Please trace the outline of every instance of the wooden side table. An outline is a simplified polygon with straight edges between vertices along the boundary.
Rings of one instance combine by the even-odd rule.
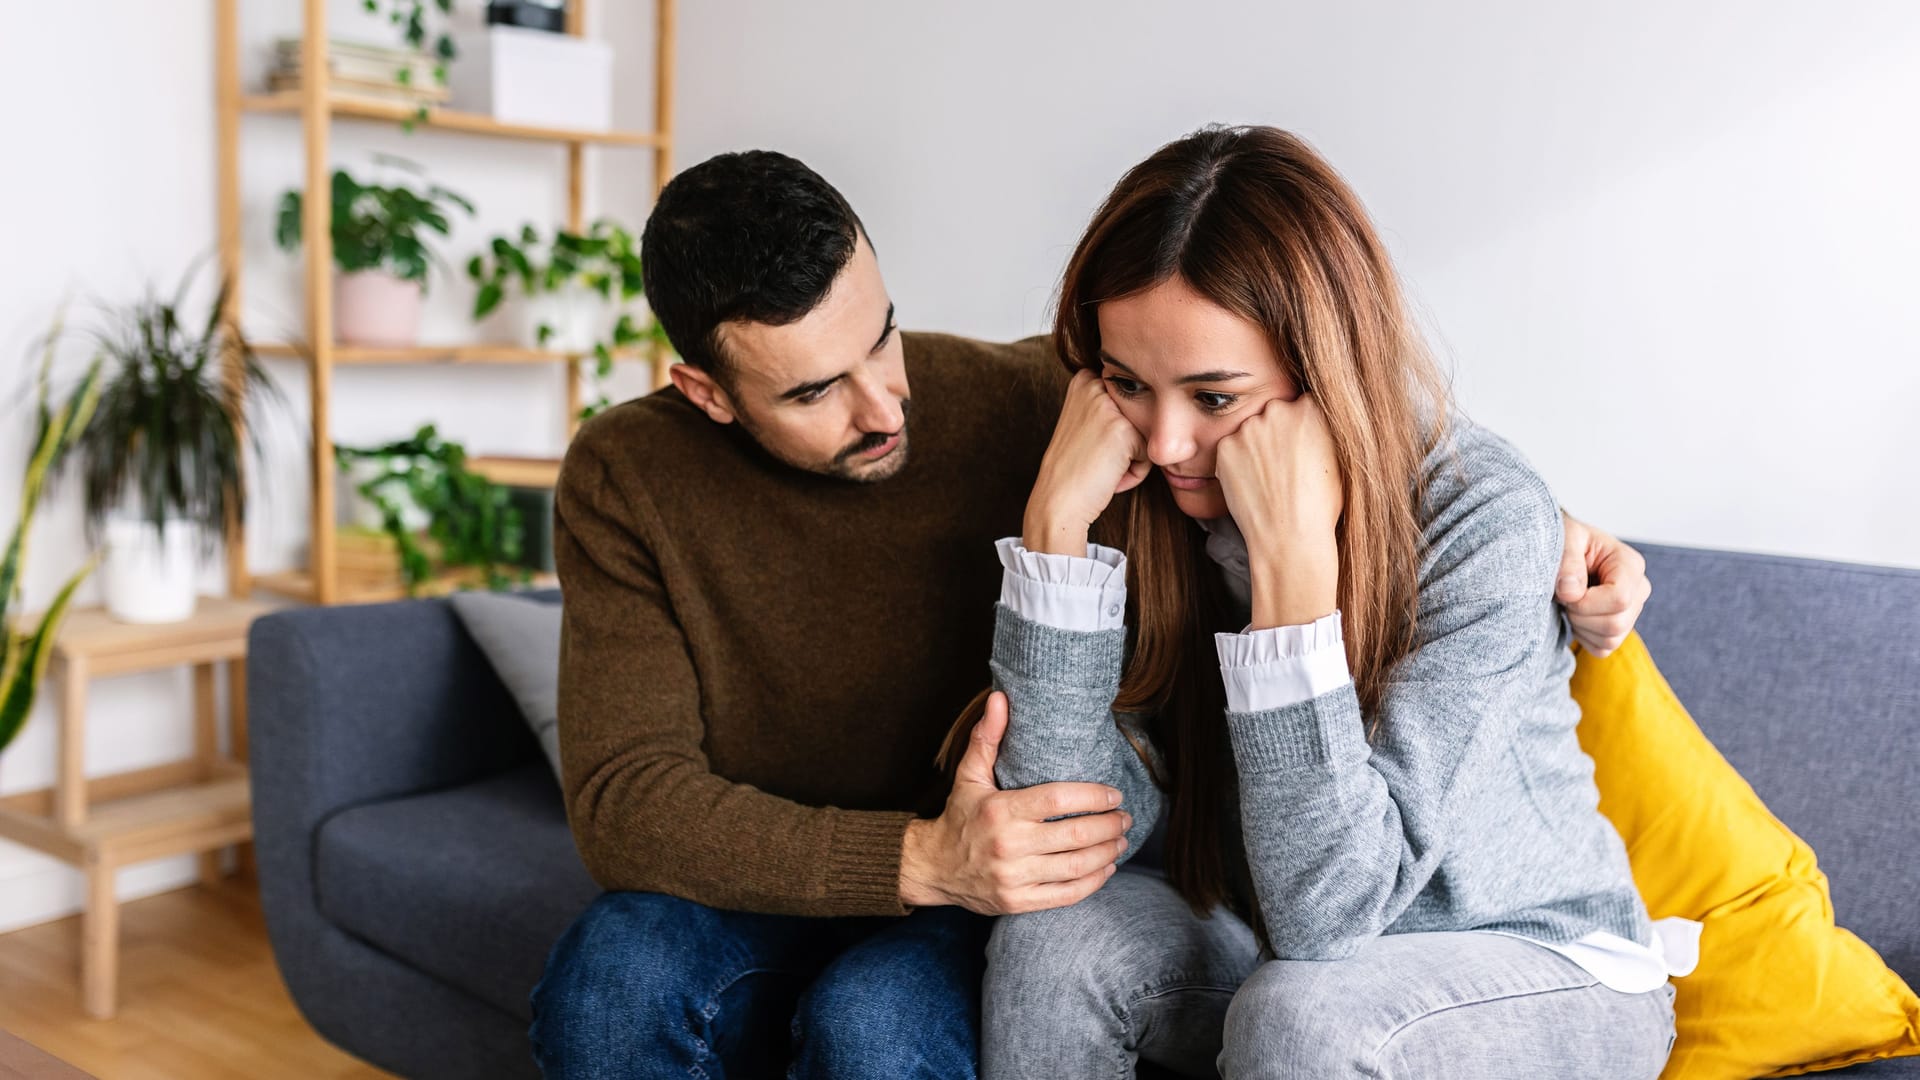
[[[83,919],[81,987],[84,1009],[91,1017],[110,1018],[117,1009],[119,926],[115,879],[119,867],[167,856],[198,852],[203,882],[219,877],[219,849],[248,842],[252,834],[246,755],[244,660],[248,627],[255,618],[281,606],[256,600],[200,597],[194,616],[178,623],[147,625],[119,623],[98,608],[73,610],[63,622],[50,659],[50,685],[57,695],[58,763],[54,787],[0,798],[0,835],[84,868],[88,887]],[[195,756],[178,762],[89,779],[84,766],[87,683],[93,677],[147,671],[183,664],[192,665],[195,726]],[[232,755],[220,754],[214,683],[217,663],[228,664]]]

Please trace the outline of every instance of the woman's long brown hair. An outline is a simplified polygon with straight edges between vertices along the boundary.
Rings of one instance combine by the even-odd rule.
[[[1124,176],[1092,219],[1064,272],[1054,331],[1055,350],[1067,368],[1101,370],[1098,304],[1144,291],[1176,275],[1219,306],[1262,327],[1294,385],[1314,395],[1328,422],[1344,486],[1344,510],[1335,533],[1339,551],[1338,597],[1347,656],[1363,716],[1375,716],[1391,669],[1415,644],[1423,459],[1445,435],[1450,393],[1410,317],[1392,266],[1356,194],[1306,142],[1283,130],[1259,126],[1205,129],[1163,147]],[[1161,476],[1113,500],[1095,535],[1128,554],[1131,649],[1113,709],[1152,716],[1146,725],[1163,759],[1158,764],[1135,743],[1168,798],[1167,871],[1169,880],[1198,913],[1222,904],[1251,915],[1243,856],[1226,850],[1235,770],[1223,723],[1224,691],[1213,657],[1212,632],[1226,630],[1219,572],[1204,553],[1204,532],[1176,507]],[[984,693],[960,716],[940,753],[949,774],[985,703]]]

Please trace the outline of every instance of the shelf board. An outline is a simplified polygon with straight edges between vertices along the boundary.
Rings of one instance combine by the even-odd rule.
[[[339,594],[334,601],[339,604],[361,604],[394,601],[409,598],[405,588],[392,581],[357,581],[350,574],[338,576]],[[302,569],[253,576],[254,587],[311,602],[318,602],[311,571]],[[440,596],[464,588],[476,588],[484,585],[484,579],[475,571],[464,568],[454,573],[442,575],[422,584],[415,593],[415,597]],[[526,588],[555,588],[559,582],[556,575],[536,572]]]
[[[503,456],[482,456],[465,459],[468,470],[497,484],[521,487],[538,487],[551,488],[556,485],[562,461],[558,458]]]
[[[246,598],[197,596],[193,614],[183,621],[153,624],[126,623],[115,620],[102,608],[90,607],[71,610],[61,624],[55,643],[56,654],[99,661],[129,655],[181,649],[245,637],[253,620],[276,609],[275,605]]]
[[[250,820],[249,780],[244,776],[232,776],[183,787],[137,795],[91,806],[86,821],[72,830],[75,839],[89,845],[131,845]]]
[[[592,353],[575,353],[497,343],[454,344],[400,347],[335,345],[332,354],[333,363],[345,365],[484,364],[527,364],[562,363],[591,357]],[[283,342],[254,342],[251,347],[261,356],[306,357],[310,352],[309,347]],[[640,360],[649,358],[648,350],[620,349],[613,352],[615,359]]]
[[[563,143],[589,143],[601,145],[656,148],[666,145],[667,140],[656,134],[620,131],[591,131],[502,122],[487,115],[429,106],[421,123],[424,127],[514,139]],[[336,117],[394,123],[401,123],[415,117],[420,111],[416,105],[334,97],[329,103],[329,112]],[[292,90],[242,96],[242,111],[268,113],[299,113],[303,104],[301,91]]]

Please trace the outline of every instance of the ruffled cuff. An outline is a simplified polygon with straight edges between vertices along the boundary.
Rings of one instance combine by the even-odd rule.
[[[1352,682],[1344,647],[1340,611],[1336,611],[1310,624],[1274,627],[1248,633],[1215,635],[1229,710],[1240,714],[1281,708],[1310,700]]]
[[[1117,629],[1123,627],[1126,598],[1126,558],[1119,550],[1096,544],[1088,544],[1088,558],[1028,551],[1016,536],[998,540],[995,548],[1004,570],[1000,603],[1028,620],[1057,629],[1085,632]]]

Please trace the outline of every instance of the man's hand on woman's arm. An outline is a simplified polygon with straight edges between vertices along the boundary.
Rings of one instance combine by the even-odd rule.
[[[1133,823],[1129,813],[1115,809],[1120,791],[1102,784],[1059,782],[1000,792],[994,781],[994,763],[1007,723],[1006,695],[995,691],[970,738],[944,811],[939,818],[909,822],[903,843],[900,879],[900,900],[909,906],[957,905],[985,915],[1009,914],[1070,905],[1089,895],[1109,878],[1126,846],[1125,831]]]
[[[1612,535],[1572,518],[1562,509],[1565,543],[1554,595],[1567,612],[1575,637],[1588,652],[1603,658],[1620,645],[1633,628],[1652,590],[1642,554]]]

